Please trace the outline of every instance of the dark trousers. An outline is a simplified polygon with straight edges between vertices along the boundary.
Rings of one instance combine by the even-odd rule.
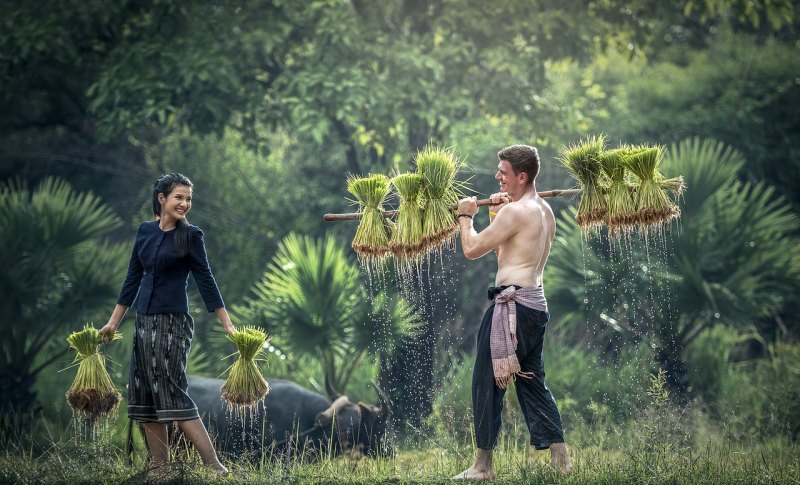
[[[545,381],[544,363],[542,354],[546,325],[549,319],[548,312],[528,308],[516,303],[518,344],[516,352],[522,371],[532,372],[536,375],[532,378],[516,377],[515,385],[518,398],[531,438],[531,444],[537,449],[548,449],[551,443],[564,442],[562,420],[555,400]],[[491,450],[495,445],[501,424],[501,417],[505,390],[496,386],[493,372],[490,345],[493,304],[486,311],[478,334],[477,345],[477,353],[473,375],[472,391],[474,422],[477,448]]]

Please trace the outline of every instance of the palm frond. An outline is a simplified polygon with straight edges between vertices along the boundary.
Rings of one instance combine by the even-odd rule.
[[[714,193],[733,180],[745,161],[742,155],[733,148],[715,140],[692,138],[680,142],[665,150],[663,165],[665,172],[681,174],[690,190],[683,194],[681,210],[683,218],[692,217],[703,209],[704,204]]]

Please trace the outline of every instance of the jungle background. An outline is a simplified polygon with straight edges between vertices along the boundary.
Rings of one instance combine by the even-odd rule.
[[[686,445],[764,442],[795,451],[800,432],[800,250],[800,54],[798,5],[790,0],[618,0],[575,1],[389,0],[96,1],[11,0],[0,3],[0,321],[3,333],[0,357],[0,447],[14,451],[26,414],[65,429],[73,418],[63,396],[72,379],[66,336],[87,322],[106,323],[124,278],[136,228],[150,215],[152,182],[163,173],[179,170],[194,181],[194,205],[188,220],[204,229],[210,263],[227,305],[237,323],[262,325],[273,336],[265,376],[286,378],[319,390],[327,373],[340,391],[367,402],[376,401],[368,381],[375,379],[392,397],[397,438],[412,443],[430,435],[469,438],[471,366],[476,334],[497,263],[493,255],[467,262],[457,247],[427,263],[425,276],[410,286],[399,284],[392,267],[374,281],[361,272],[350,245],[356,223],[324,223],[325,212],[352,212],[344,184],[347,175],[411,170],[414,154],[428,143],[451,147],[465,160],[471,193],[484,197],[495,191],[496,151],[515,142],[537,145],[543,161],[538,190],[576,186],[556,159],[560,148],[589,135],[604,134],[609,143],[652,143],[667,148],[662,170],[687,180],[681,218],[659,237],[613,245],[602,231],[584,236],[574,223],[574,199],[549,199],[560,224],[544,278],[552,316],[545,348],[548,382],[560,405],[569,441],[576,446],[625,446],[660,404],[652,388],[664,384],[668,441]],[[233,350],[190,282],[190,304],[196,327],[189,373],[216,377],[225,371]],[[124,390],[130,349],[129,338],[107,346],[114,381]],[[129,336],[135,315],[130,311],[120,329]],[[507,422],[518,418],[510,392]],[[484,210],[475,220],[479,229],[488,222]]]

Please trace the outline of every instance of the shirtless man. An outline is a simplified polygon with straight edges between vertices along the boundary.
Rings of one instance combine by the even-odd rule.
[[[537,193],[534,182],[541,166],[536,148],[525,145],[512,145],[498,152],[498,171],[495,177],[499,182],[500,192],[491,195],[490,225],[478,234],[473,227],[473,216],[479,211],[474,197],[461,199],[458,206],[462,250],[467,259],[478,259],[493,250],[497,252],[498,264],[495,286],[489,289],[489,298],[495,300],[485,313],[478,335],[476,360],[473,373],[472,394],[477,451],[473,466],[453,478],[482,480],[494,478],[492,452],[500,428],[503,399],[507,385],[514,381],[517,394],[531,437],[531,444],[537,449],[550,449],[552,468],[564,473],[571,472],[571,461],[564,442],[561,418],[555,401],[546,384],[542,353],[546,324],[549,319],[543,288],[542,275],[555,233],[555,220],[551,208]]]

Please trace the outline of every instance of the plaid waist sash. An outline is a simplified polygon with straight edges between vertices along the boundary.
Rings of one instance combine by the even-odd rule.
[[[527,307],[547,312],[547,304],[542,286],[525,288],[517,288],[513,286],[509,286],[498,293],[499,288],[490,290],[490,296],[494,293],[495,306],[493,312],[490,339],[490,345],[493,369],[496,384],[500,389],[505,389],[509,383],[514,381],[517,375],[527,378],[533,377],[533,372],[522,372],[515,352],[517,345],[516,331],[517,327],[516,312],[516,302]]]

